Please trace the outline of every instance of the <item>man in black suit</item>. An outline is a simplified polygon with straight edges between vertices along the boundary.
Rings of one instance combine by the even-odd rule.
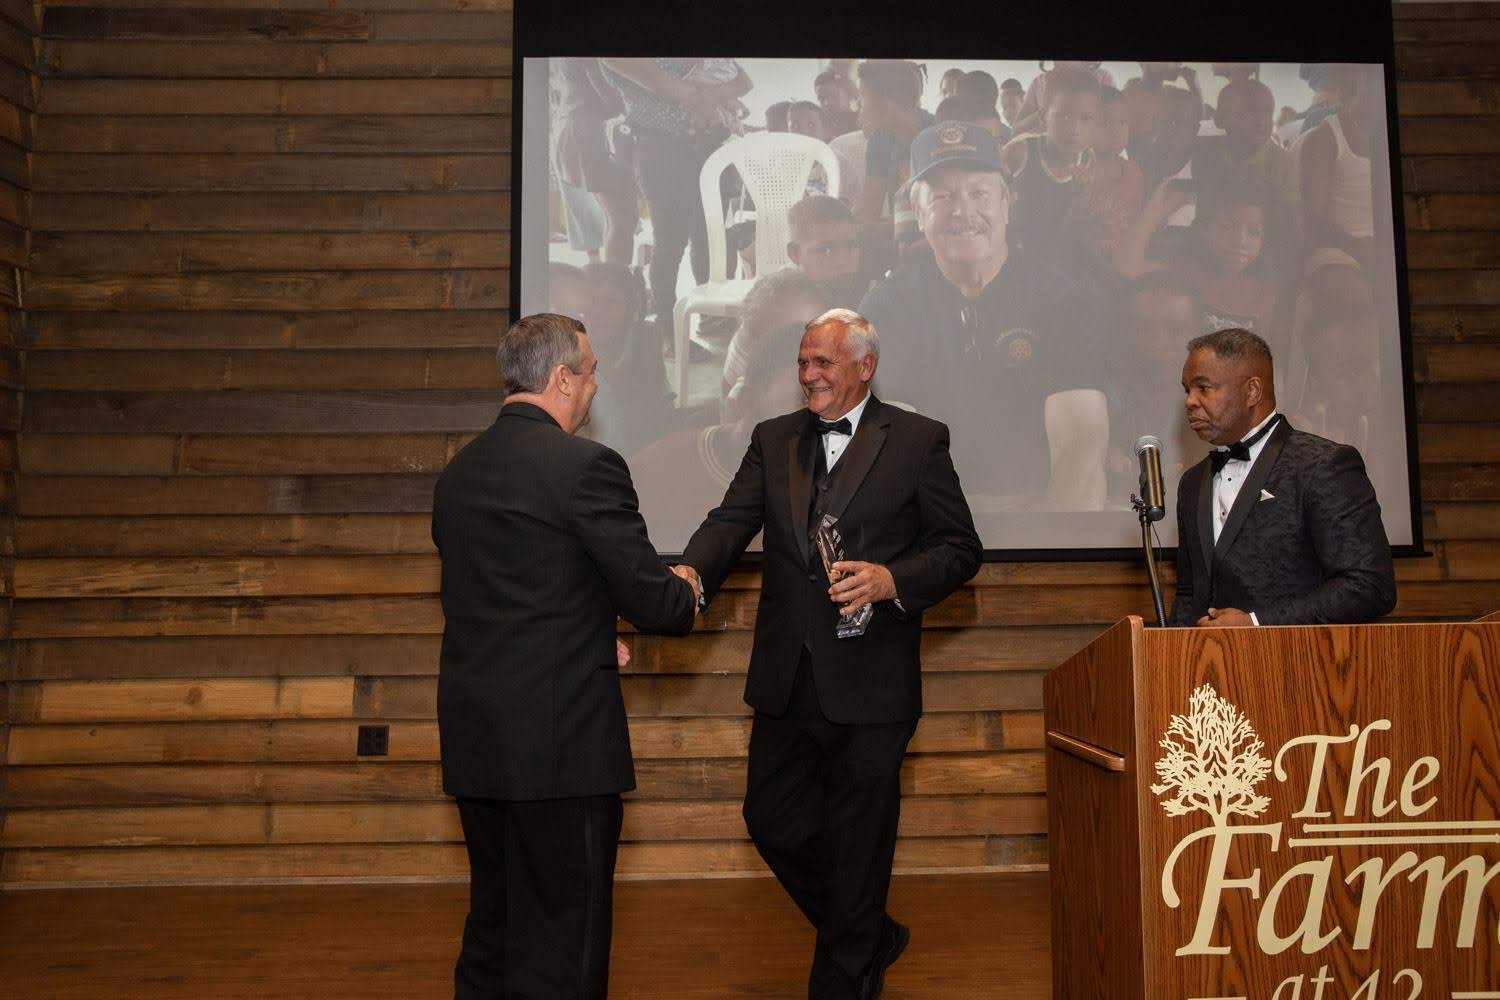
[[[910,933],[885,912],[899,816],[901,762],[921,711],[920,641],[922,613],[976,574],[983,553],[951,459],[946,425],[881,402],[867,391],[878,361],[879,343],[873,326],[853,311],[836,308],[807,324],[797,361],[807,408],[757,424],[735,480],[687,545],[682,561],[700,573],[705,596],[714,594],[756,533],[764,529],[763,580],[745,698],[754,709],[744,815],[751,836],[764,859],[818,932],[808,995],[815,998],[878,997],[885,970],[905,948]],[[810,537],[824,514],[837,518],[848,557],[832,567],[842,577],[833,587]],[[837,639],[839,611],[854,612],[875,605],[864,635]]]
[[[1169,623],[1176,626],[1225,627],[1256,625],[1363,623],[1388,613],[1397,603],[1393,566],[1376,496],[1357,449],[1294,429],[1276,409],[1271,352],[1262,337],[1243,329],[1227,329],[1191,340],[1182,378],[1189,424],[1200,438],[1215,445],[1215,451],[1181,476],[1177,503],[1178,523],[1177,589]]]
[[[643,630],[685,634],[692,626],[697,600],[693,587],[664,567],[648,538],[625,462],[609,448],[578,436],[596,389],[596,359],[581,322],[555,313],[523,317],[501,337],[497,357],[508,393],[497,421],[456,455],[437,481],[431,533],[441,556],[441,596],[445,620],[437,691],[444,790],[457,798],[471,866],[471,902],[454,979],[456,998],[604,998],[607,986],[613,876],[622,818],[621,792],[634,788],[634,774],[618,668],[629,657],[616,638],[617,614]]]

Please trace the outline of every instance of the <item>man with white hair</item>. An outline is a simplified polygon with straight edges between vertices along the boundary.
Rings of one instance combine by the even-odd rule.
[[[681,559],[700,576],[705,598],[711,599],[755,535],[764,530],[761,593],[745,696],[754,711],[744,816],[758,850],[817,932],[808,996],[841,1000],[879,997],[885,970],[904,950],[910,933],[885,912],[899,817],[901,762],[921,711],[920,643],[922,614],[977,573],[983,552],[949,452],[949,430],[940,422],[881,402],[868,391],[881,354],[877,331],[866,319],[848,309],[833,309],[807,323],[796,360],[806,408],[759,423],[724,499],[695,532]],[[813,537],[825,517],[835,518],[845,550],[828,573]],[[862,634],[840,637],[840,613],[854,614],[869,606],[874,610]]]
[[[1006,182],[994,137],[978,125],[943,121],[913,139],[911,198],[926,246],[906,255],[898,269],[865,296],[859,310],[884,331],[887,351],[880,381],[882,394],[959,428],[957,455],[971,494],[1003,499],[1006,509],[1092,510],[1103,506],[1109,423],[1104,386],[1108,373],[1108,322],[1100,292],[1009,236],[1010,213],[1016,196]]]

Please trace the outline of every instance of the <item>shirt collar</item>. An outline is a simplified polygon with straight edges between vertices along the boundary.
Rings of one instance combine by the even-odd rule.
[[[1279,411],[1273,410],[1266,418],[1247,431],[1240,439],[1243,440],[1252,437],[1259,431],[1277,418]],[[1250,457],[1248,461],[1252,464],[1271,436],[1269,432],[1254,443],[1249,449]],[[1228,446],[1220,446],[1214,447],[1214,451],[1228,451]]]
[[[871,394],[867,388],[864,396],[857,405],[844,415],[844,418],[849,420],[851,431],[851,435],[857,432],[860,421],[863,415],[871,398]]]

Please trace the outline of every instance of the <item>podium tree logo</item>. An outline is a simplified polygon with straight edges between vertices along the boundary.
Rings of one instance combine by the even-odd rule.
[[[1216,825],[1225,826],[1231,815],[1257,816],[1269,806],[1270,798],[1256,794],[1255,787],[1268,776],[1272,763],[1260,754],[1264,744],[1239,709],[1220,697],[1212,686],[1205,684],[1190,694],[1188,715],[1173,715],[1167,731],[1158,744],[1167,753],[1154,764],[1162,783],[1151,785],[1151,791],[1159,796],[1172,793],[1162,804],[1169,816],[1180,816],[1199,810],[1209,813]]]

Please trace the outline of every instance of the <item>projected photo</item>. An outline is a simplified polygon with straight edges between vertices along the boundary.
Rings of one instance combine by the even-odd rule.
[[[731,481],[756,423],[801,406],[795,359],[803,324],[831,306],[854,308],[873,321],[881,340],[875,395],[948,423],[954,460],[987,549],[1129,548],[1139,540],[1128,497],[1138,488],[1134,440],[1147,433],[1162,438],[1170,505],[1178,476],[1208,451],[1185,424],[1180,377],[1189,339],[1233,325],[1260,333],[1275,354],[1278,407],[1296,427],[1359,447],[1372,476],[1392,543],[1410,543],[1412,530],[1383,67],[1348,64],[557,57],[524,59],[520,312],[558,311],[583,318],[602,366],[588,433],[628,459],[654,541],[675,553]],[[1163,544],[1175,544],[1175,517],[1161,521]]]

